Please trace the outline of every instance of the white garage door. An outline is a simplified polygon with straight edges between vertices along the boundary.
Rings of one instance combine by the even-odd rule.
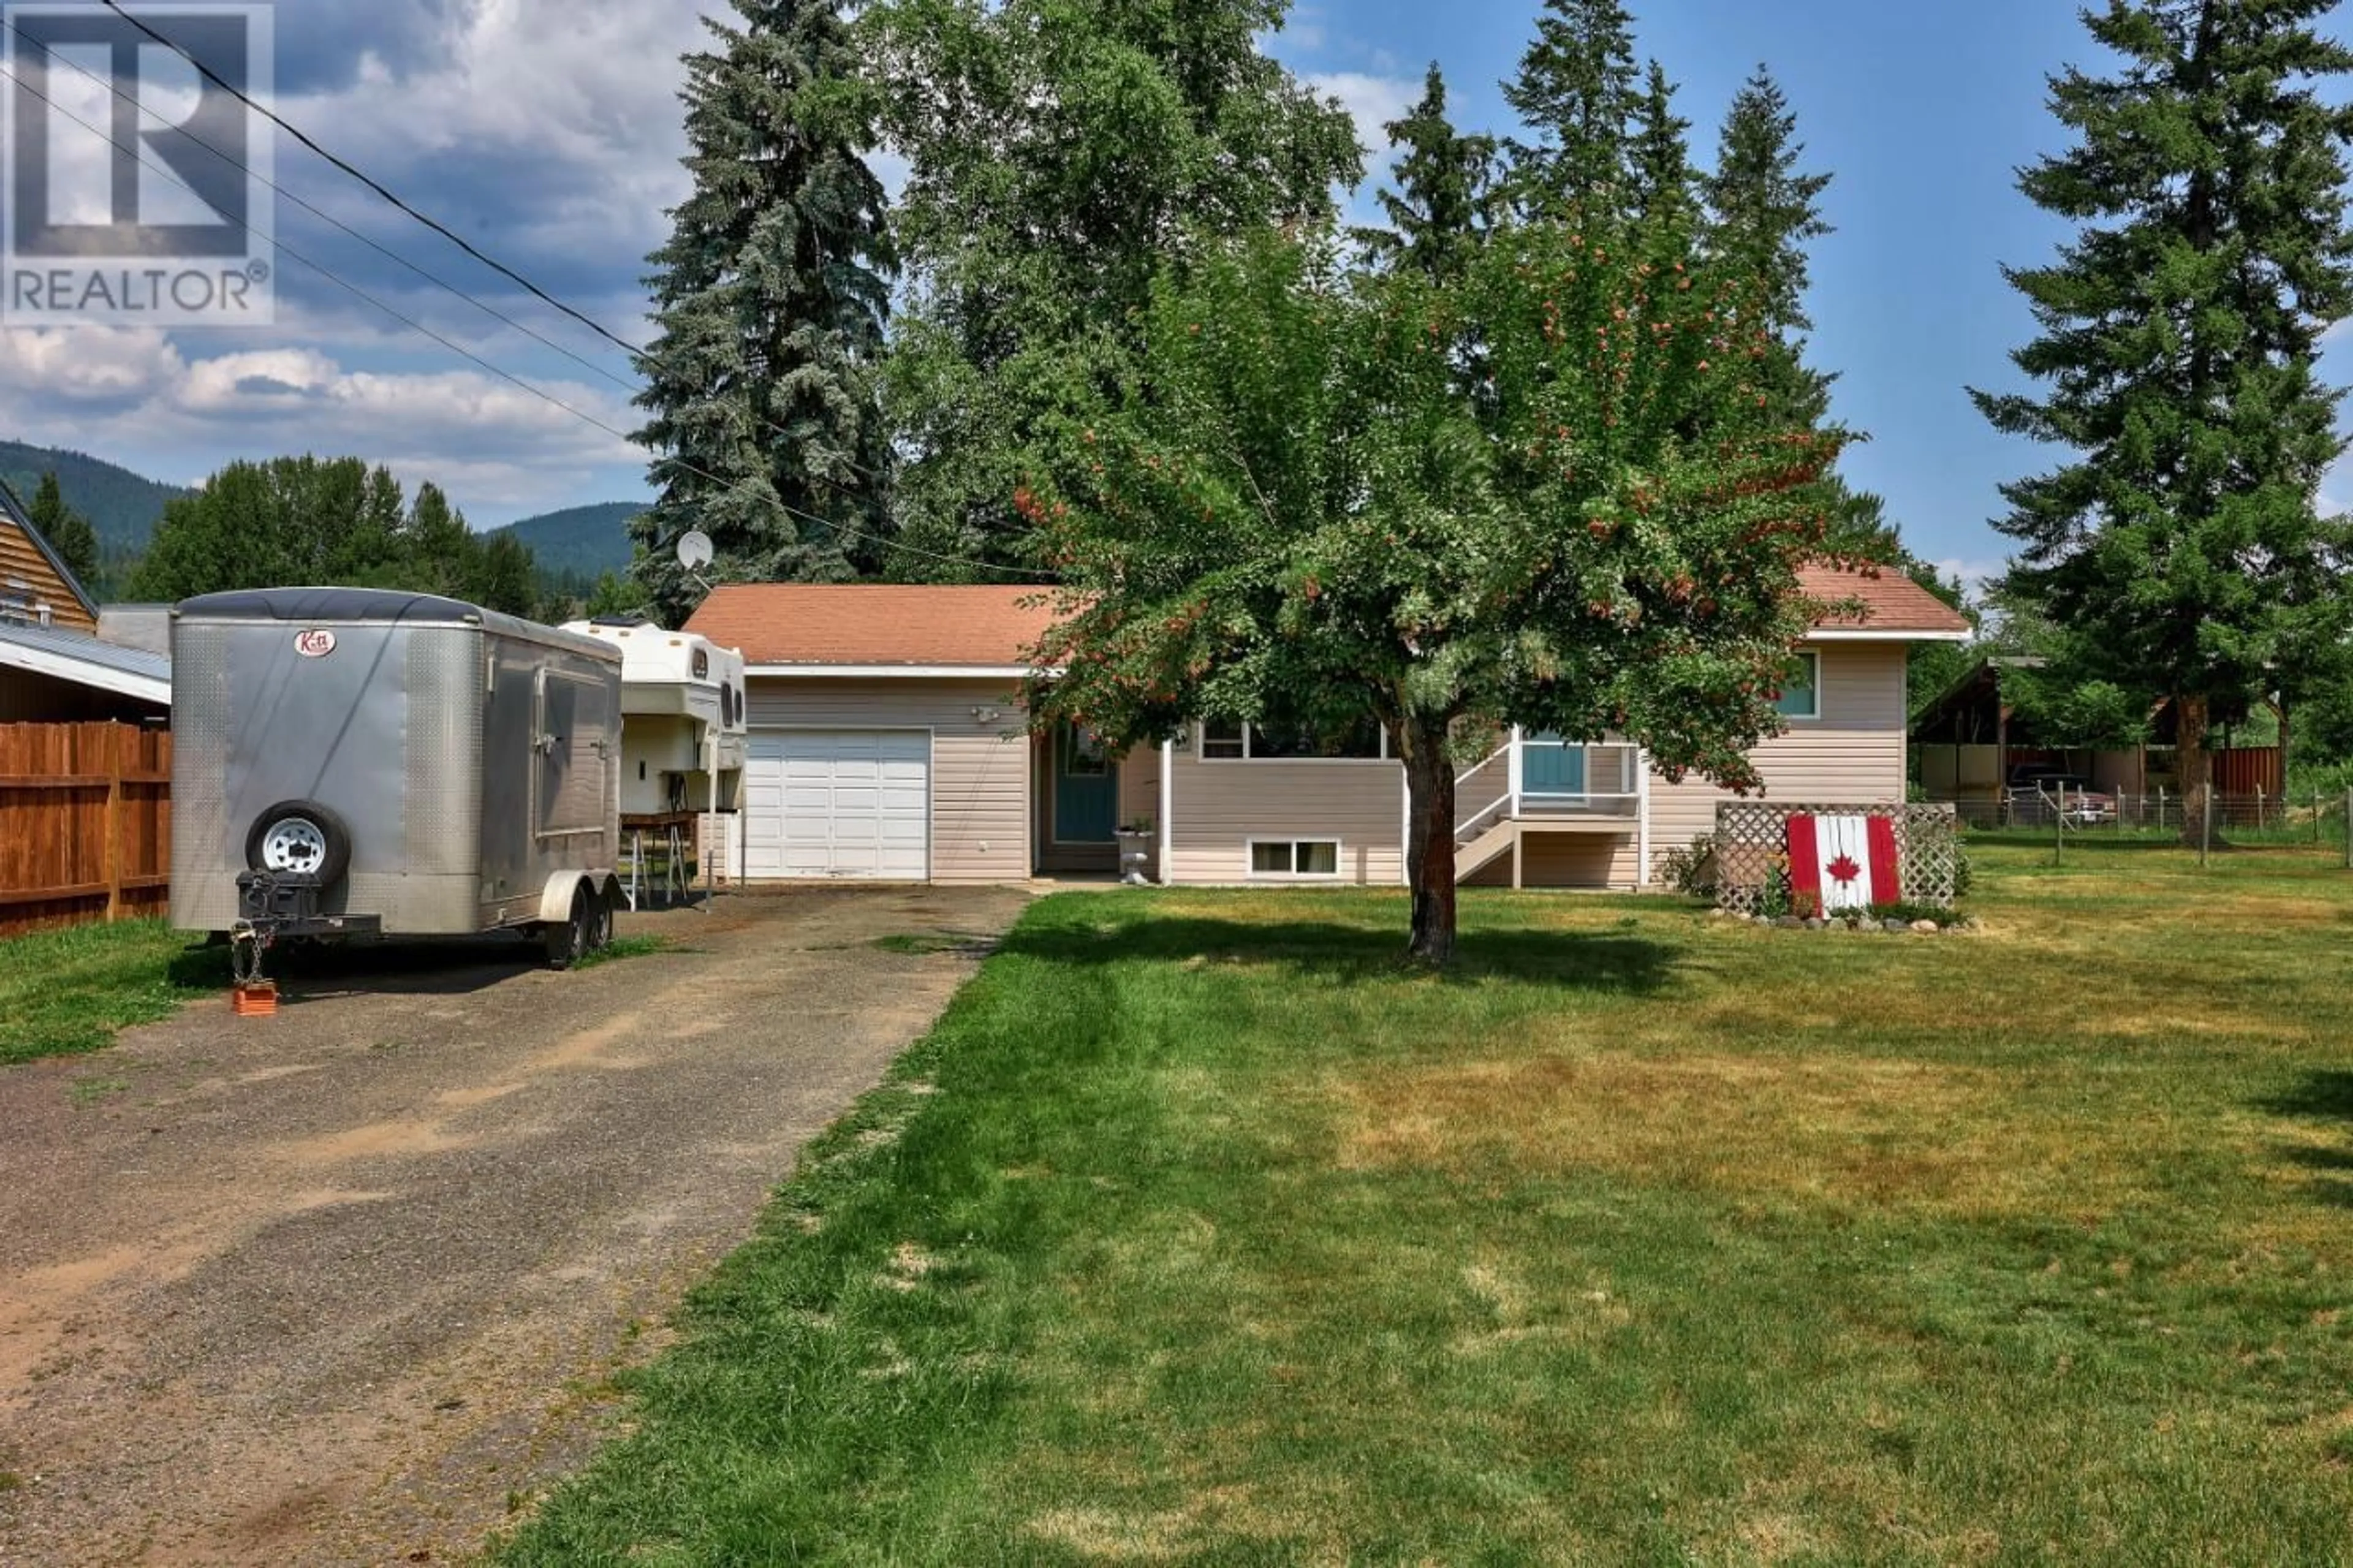
[[[744,875],[750,879],[847,878],[924,881],[928,877],[930,735],[921,731],[860,731],[756,732],[749,738],[744,787]]]

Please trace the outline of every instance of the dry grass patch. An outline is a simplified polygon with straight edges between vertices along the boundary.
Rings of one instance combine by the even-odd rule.
[[[1482,1172],[1597,1175],[1707,1189],[1735,1198],[1761,1197],[1978,1218],[2064,1211],[2100,1214],[2158,1196],[2148,1166],[2164,1152],[2148,1125],[2043,1103],[2036,1079],[1991,1068],[1843,1057],[1831,1059],[1698,1053],[1672,1057],[1601,1056],[1398,1065],[1326,1078],[1324,1089],[1336,1108],[1339,1164],[1357,1171],[1440,1170],[1469,1181]]]

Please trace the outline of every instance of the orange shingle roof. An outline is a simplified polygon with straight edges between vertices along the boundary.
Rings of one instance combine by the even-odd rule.
[[[704,602],[684,628],[723,647],[740,648],[750,665],[952,668],[1010,668],[1028,664],[1028,653],[1055,619],[1050,589],[999,586],[786,584],[722,585]]]
[[[754,666],[961,668],[1019,668],[1054,619],[1051,590],[1028,586],[859,584],[733,584],[718,587],[684,628],[742,652]],[[1926,634],[1966,632],[1966,619],[1902,574],[1810,567],[1801,571],[1801,584],[1810,597],[1834,604],[1856,601],[1865,614],[1826,616],[1824,629]]]
[[[1799,569],[1800,585],[1809,597],[1834,605],[1856,602],[1862,615],[1846,613],[1825,616],[1819,624],[1823,630],[1862,630],[1885,633],[1947,634],[1970,631],[1968,620],[1912,580],[1891,568],[1867,572],[1811,565]]]

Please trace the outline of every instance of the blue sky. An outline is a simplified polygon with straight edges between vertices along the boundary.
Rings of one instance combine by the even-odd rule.
[[[1873,438],[1847,458],[1852,479],[1883,494],[1916,552],[1974,576],[1998,570],[2008,547],[1989,528],[2000,481],[2047,464],[2048,455],[1994,436],[1966,401],[1965,385],[2003,386],[2031,321],[1998,268],[2045,260],[2064,234],[2016,194],[2014,170],[2059,142],[2043,102],[2045,75],[2068,60],[2092,63],[2090,42],[2063,0],[1651,0],[1636,5],[1640,47],[1667,66],[1704,161],[1732,93],[1760,61],[1778,76],[1796,110],[1809,168],[1833,174],[1813,267],[1814,363],[1838,374],[1837,415]],[[280,109],[342,153],[597,319],[643,341],[642,257],[662,237],[664,209],[682,194],[677,56],[701,40],[697,7],[670,0],[303,0],[278,7]],[[573,503],[643,495],[642,466],[634,449],[442,350],[291,266],[278,327],[267,332],[0,332],[0,436],[77,447],[169,479],[194,480],[231,458],[305,449],[377,456],[409,479],[438,478],[478,525]],[[403,220],[288,142],[277,163],[286,187],[565,345],[583,363],[550,352],[290,206],[279,211],[280,236],[417,318],[613,426],[630,428],[625,358]],[[1499,89],[1532,35],[1535,0],[1309,0],[1270,44],[1276,55],[1349,107],[1368,140],[1418,94],[1429,61],[1444,66],[1462,123],[1509,132]]]

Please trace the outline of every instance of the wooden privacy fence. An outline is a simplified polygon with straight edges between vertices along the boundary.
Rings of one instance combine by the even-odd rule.
[[[164,914],[168,910],[171,735],[122,724],[0,724],[0,937],[48,928]]]

